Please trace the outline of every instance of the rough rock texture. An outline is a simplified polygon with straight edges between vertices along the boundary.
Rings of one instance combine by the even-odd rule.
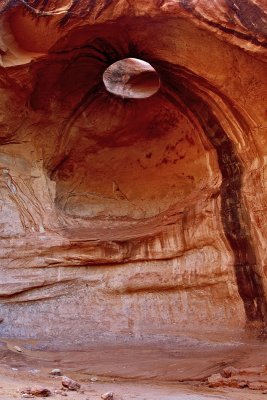
[[[264,328],[267,317],[266,295],[267,251],[267,208],[266,61],[266,2],[262,0],[175,0],[29,1],[0,1],[1,26],[0,49],[0,211],[0,268],[0,335],[31,337],[80,339],[130,335],[134,337],[206,332],[238,331],[248,327]],[[103,72],[114,62],[131,57],[149,62],[160,76],[161,88],[156,94],[146,99],[124,99],[107,92],[102,81]]]
[[[41,386],[33,386],[35,387],[30,387],[22,389],[19,390],[19,391],[23,396],[23,394],[27,395],[26,394],[38,397],[47,397],[51,396],[51,391],[48,389]]]
[[[76,391],[80,389],[81,385],[77,382],[73,380],[72,379],[65,376],[63,376],[62,379],[62,386],[70,390]]]
[[[209,387],[220,387],[225,386],[239,388],[243,388],[247,387],[252,390],[267,390],[267,369],[265,365],[260,366],[262,367],[252,367],[248,368],[238,369],[232,367],[228,367],[223,370],[222,374],[219,373],[211,375],[208,379],[208,383]]]

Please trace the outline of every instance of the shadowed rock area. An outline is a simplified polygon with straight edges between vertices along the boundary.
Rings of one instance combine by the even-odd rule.
[[[152,341],[182,337],[200,339],[217,338],[264,337],[267,319],[266,286],[267,244],[267,133],[266,2],[262,0],[119,1],[5,0],[0,3],[0,277],[0,337],[46,340],[55,343],[65,340],[73,344],[91,341],[125,342]]]

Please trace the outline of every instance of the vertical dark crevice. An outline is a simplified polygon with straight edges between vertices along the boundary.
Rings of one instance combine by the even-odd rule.
[[[257,260],[250,231],[250,225],[249,218],[242,197],[242,184],[244,169],[242,162],[237,153],[234,145],[223,128],[209,105],[196,91],[190,81],[173,74],[168,75],[167,68],[162,71],[166,87],[165,96],[177,106],[182,102],[185,106],[198,120],[205,135],[214,149],[216,150],[218,162],[222,177],[222,183],[220,188],[221,202],[221,219],[225,235],[234,254],[234,267],[238,291],[243,302],[247,320],[249,322],[260,322],[264,327],[267,320],[267,305],[262,278],[258,272],[257,264]]]
[[[249,218],[242,199],[242,182],[244,170],[242,163],[237,154],[233,144],[207,105],[199,97],[198,102],[199,105],[194,107],[195,114],[201,124],[202,128],[210,142],[216,150],[219,166],[222,176],[222,182],[220,190],[221,200],[221,218],[224,232],[234,254],[234,265],[237,284],[239,293],[243,301],[246,314],[248,321],[266,321],[267,313],[267,307],[262,279],[257,270],[257,261],[250,232]]]

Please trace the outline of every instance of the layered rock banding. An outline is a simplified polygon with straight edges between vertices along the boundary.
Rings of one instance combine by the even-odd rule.
[[[4,1],[1,6],[1,60],[0,79],[1,101],[0,143],[1,191],[1,250],[0,285],[1,317],[0,334],[4,336],[86,338],[151,337],[207,334],[211,332],[240,332],[255,327],[258,333],[264,330],[267,316],[266,295],[266,248],[267,228],[265,212],[267,197],[266,172],[266,10],[263,2],[219,0],[211,4],[205,1],[54,1]],[[124,82],[128,95],[108,91],[105,77],[112,78],[112,66],[129,59],[138,59],[151,65],[150,72],[133,78],[126,68],[124,75],[115,71],[119,80],[128,74],[129,80]]]

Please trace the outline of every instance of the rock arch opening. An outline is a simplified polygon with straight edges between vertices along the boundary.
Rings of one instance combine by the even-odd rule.
[[[160,85],[160,78],[157,72],[148,62],[135,58],[125,58],[110,65],[105,71],[103,75],[103,81],[107,91],[115,95],[125,98],[140,99],[150,97],[159,91]]]

